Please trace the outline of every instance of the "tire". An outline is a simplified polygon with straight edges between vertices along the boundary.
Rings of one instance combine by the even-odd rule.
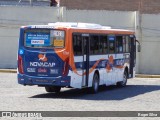
[[[99,88],[99,77],[97,73],[95,73],[93,77],[93,80],[91,89],[91,93],[92,93],[94,94],[98,92]]]
[[[46,86],[45,88],[46,92],[52,92],[59,93],[61,89],[61,87],[57,86]]]
[[[117,86],[120,87],[125,87],[127,83],[127,72],[125,70],[123,76],[123,81],[117,82]]]

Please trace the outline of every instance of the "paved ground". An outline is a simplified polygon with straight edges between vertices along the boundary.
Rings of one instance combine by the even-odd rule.
[[[152,111],[160,111],[160,103],[159,105],[160,97],[160,78],[137,78],[128,80],[128,85],[124,88],[116,88],[115,86],[107,87],[101,87],[99,94],[92,94],[86,93],[87,89],[83,90],[63,88],[61,94],[46,93],[45,89],[41,87],[33,86],[24,86],[17,84],[17,79],[15,73],[0,73],[0,111],[147,111],[145,110]],[[99,118],[89,118],[87,119],[95,120]],[[115,118],[107,118],[110,119],[117,119]],[[73,118],[66,118],[69,119],[75,119]],[[101,119],[107,119],[105,118],[100,118]],[[124,118],[127,120],[129,118]]]

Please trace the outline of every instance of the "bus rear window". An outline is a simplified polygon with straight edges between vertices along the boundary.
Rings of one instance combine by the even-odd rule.
[[[64,40],[64,31],[58,30],[41,29],[28,29],[30,30],[26,30],[25,33],[24,45],[27,47],[40,48],[44,48],[48,47],[46,48],[52,47],[63,48],[64,46],[65,41]]]

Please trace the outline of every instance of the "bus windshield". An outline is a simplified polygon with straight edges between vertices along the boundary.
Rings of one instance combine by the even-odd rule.
[[[24,40],[24,45],[25,47],[40,48],[52,48],[50,47],[54,48],[52,47],[58,48],[62,48],[64,47],[65,35],[64,31],[60,30],[56,30],[44,29],[27,29],[26,31],[25,29]]]

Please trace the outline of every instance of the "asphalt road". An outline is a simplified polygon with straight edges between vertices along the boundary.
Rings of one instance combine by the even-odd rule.
[[[96,94],[90,94],[86,91],[89,89],[81,89],[83,90],[76,89],[62,88],[61,94],[47,93],[43,87],[31,86],[22,86],[17,83],[17,75],[14,73],[0,73],[0,111],[147,111],[160,111],[160,78],[137,78],[128,80],[128,85],[124,88],[118,88],[114,86],[106,87],[101,87],[99,92]],[[96,118],[88,118],[94,120]],[[113,119],[115,118],[110,118]]]

